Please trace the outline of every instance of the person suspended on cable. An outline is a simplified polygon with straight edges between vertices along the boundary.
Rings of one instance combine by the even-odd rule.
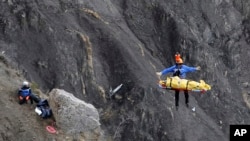
[[[186,78],[186,74],[190,72],[194,72],[194,71],[202,69],[199,67],[201,66],[195,67],[190,67],[186,65],[183,65],[183,61],[179,53],[177,52],[175,55],[175,65],[174,65],[170,67],[166,68],[160,72],[156,72],[157,77],[158,75],[159,80],[161,80],[161,76],[164,75],[168,74],[169,73],[173,73],[173,76],[177,76],[181,78],[181,79],[185,79]],[[179,90],[175,90],[175,105],[177,110],[178,110],[179,102]],[[188,107],[189,99],[188,91],[186,89],[184,92],[185,98],[185,102],[187,107]]]

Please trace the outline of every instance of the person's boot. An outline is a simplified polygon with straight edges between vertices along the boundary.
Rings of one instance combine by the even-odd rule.
[[[187,109],[189,106],[189,104],[187,102],[186,105]]]
[[[19,104],[21,105],[25,103],[24,102],[23,100],[19,100]]]
[[[176,106],[176,111],[178,111],[178,107],[180,106]]]

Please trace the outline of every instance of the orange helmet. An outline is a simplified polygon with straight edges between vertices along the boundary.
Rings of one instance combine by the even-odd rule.
[[[182,58],[181,60],[181,55],[177,52],[175,55],[175,60],[177,64],[182,64],[183,62]]]
[[[178,60],[176,60],[176,63],[179,64],[183,64],[183,60],[181,58]]]
[[[180,59],[181,57],[179,53],[177,52],[175,55],[175,59],[176,61]]]

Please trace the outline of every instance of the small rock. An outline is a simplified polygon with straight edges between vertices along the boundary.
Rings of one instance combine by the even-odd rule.
[[[220,119],[219,123],[222,124],[223,123]]]
[[[248,86],[249,88],[249,83],[248,82],[244,82],[242,83],[243,87],[247,88]]]
[[[8,0],[8,5],[13,5],[13,4],[12,0]]]
[[[115,99],[118,99],[119,100],[123,98],[121,95],[115,95]]]
[[[196,109],[195,108],[194,106],[192,109],[192,110],[194,113]]]

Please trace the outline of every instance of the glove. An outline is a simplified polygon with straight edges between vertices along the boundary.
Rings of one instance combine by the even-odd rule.
[[[201,68],[202,67],[198,66],[197,65],[196,70],[201,70]]]
[[[158,75],[159,81],[162,74],[161,72],[156,72],[157,77]]]

